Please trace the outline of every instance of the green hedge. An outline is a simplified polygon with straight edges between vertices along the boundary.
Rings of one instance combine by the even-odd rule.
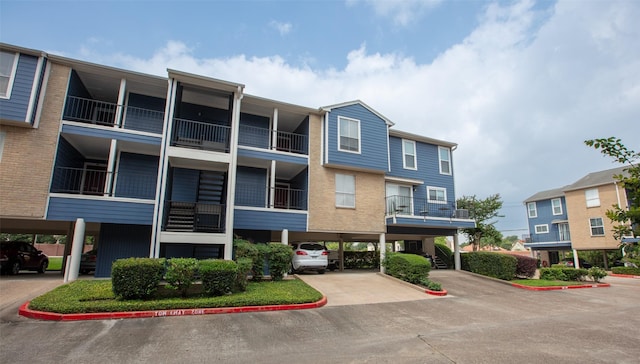
[[[237,266],[237,271],[235,283],[235,290],[242,292],[242,291],[246,291],[248,283],[248,276],[251,272],[253,264],[252,260],[248,258],[240,258],[236,260]]]
[[[640,275],[640,268],[632,267],[614,267],[610,270],[615,274],[635,275]]]
[[[517,259],[512,256],[504,254],[489,252],[471,252],[467,253],[461,254],[461,269],[475,273],[505,280],[510,280],[514,278],[516,273]]]
[[[544,268],[540,269],[540,279],[549,280],[572,281],[584,281],[586,276],[588,275],[588,270],[583,268],[578,269],[566,267],[558,268]]]
[[[135,298],[145,299],[150,298],[155,292],[162,277],[164,270],[165,259],[141,258],[129,258],[116,260],[112,265],[112,288],[115,296],[122,299],[137,299]]]
[[[235,260],[238,260],[242,258],[246,258],[251,259],[252,263],[251,275],[254,281],[258,281],[262,280],[264,273],[264,261],[266,252],[263,244],[254,244],[245,240],[237,239],[234,242],[234,250]]]
[[[209,259],[207,260],[200,260],[198,268],[202,282],[203,290],[207,296],[221,296],[232,292],[237,280],[237,273],[238,271],[236,262],[227,260]]]
[[[419,284],[428,278],[429,272],[431,268],[429,260],[426,258],[415,254],[393,253],[388,253],[383,264],[386,270],[386,274],[414,284]]]
[[[516,276],[521,277],[526,277],[530,278],[534,276],[536,271],[538,267],[538,260],[535,258],[525,256],[515,255],[513,256],[517,259],[516,272]]]
[[[165,280],[167,283],[167,287],[180,291],[182,297],[186,297],[188,289],[194,283],[198,269],[198,260],[194,258],[172,258],[167,261],[167,265],[165,275]]]
[[[439,243],[435,243],[435,248],[436,256],[440,258],[446,265],[447,263],[447,268],[449,269],[454,266],[453,259],[453,253],[449,247],[447,245]]]
[[[283,279],[284,275],[288,271],[291,266],[291,262],[293,254],[293,250],[290,246],[279,243],[271,243],[267,245],[267,253],[266,253],[269,266],[269,274],[274,281],[279,281]]]
[[[372,269],[380,267],[379,251],[343,251],[344,261],[344,268],[349,269]]]

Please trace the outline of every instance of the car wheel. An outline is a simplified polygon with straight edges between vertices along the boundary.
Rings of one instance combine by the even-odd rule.
[[[16,275],[19,274],[20,268],[20,262],[16,261],[11,266],[10,272],[12,275]]]
[[[318,269],[318,274],[325,274],[326,270],[324,269],[320,269],[319,271]]]
[[[46,272],[48,265],[48,261],[43,261],[40,265],[38,269],[38,273],[42,274]]]

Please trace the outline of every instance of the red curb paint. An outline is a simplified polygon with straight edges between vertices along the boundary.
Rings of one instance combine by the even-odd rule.
[[[442,291],[435,291],[427,289],[425,289],[425,293],[436,296],[446,296],[448,292],[447,291],[443,289]]]
[[[610,284],[606,283],[599,283],[579,285],[559,286],[539,287],[535,287],[523,285],[515,283],[512,283],[511,285],[518,288],[529,290],[538,291],[561,290],[569,289],[590,288],[599,288],[610,287]]]
[[[327,299],[324,295],[323,298],[317,302],[297,304],[259,306],[230,307],[216,308],[202,308],[184,309],[162,310],[142,311],[120,312],[84,313],[72,314],[64,314],[47,312],[32,310],[28,308],[29,300],[21,306],[19,310],[19,315],[29,318],[42,320],[57,321],[103,320],[112,319],[144,318],[159,317],[185,316],[232,313],[257,312],[308,309],[323,307],[327,303]]]
[[[631,278],[640,279],[640,276],[636,275],[620,274],[610,273],[609,276],[623,278]]]

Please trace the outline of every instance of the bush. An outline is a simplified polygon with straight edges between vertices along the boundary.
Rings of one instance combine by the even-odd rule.
[[[236,260],[243,258],[248,258],[252,260],[252,265],[251,274],[254,281],[258,281],[262,280],[264,273],[265,246],[264,244],[254,244],[244,240],[236,239],[234,242],[235,256]]]
[[[379,268],[380,264],[379,255],[379,251],[344,251],[343,255],[344,259],[344,268],[349,269],[368,269]]]
[[[250,258],[239,258],[236,263],[237,263],[237,271],[234,289],[241,292],[246,291],[248,283],[248,276],[251,271],[253,263]]]
[[[283,279],[284,275],[289,269],[291,266],[291,262],[293,251],[290,246],[279,243],[272,243],[267,245],[267,257],[269,264],[269,269],[270,275],[272,280],[279,281]]]
[[[585,276],[587,276],[588,272],[587,269],[582,268],[578,269],[565,267],[564,266],[560,268],[542,268],[540,271],[540,279],[549,280],[572,281],[583,281]]]
[[[614,267],[611,269],[612,273],[618,274],[633,275],[640,275],[640,268],[632,267]]]
[[[607,272],[603,269],[595,266],[589,269],[588,270],[588,275],[593,281],[597,283],[598,282],[603,278],[607,276]]]
[[[448,269],[452,267],[453,267],[453,254],[451,250],[447,245],[439,243],[435,243],[435,248],[436,256],[440,258],[447,266]]]
[[[181,291],[180,292],[182,297],[187,297],[187,292],[188,290],[195,280],[198,269],[198,261],[194,258],[172,258],[167,261],[167,266],[165,274],[165,279],[167,282],[167,287]]]
[[[135,298],[145,299],[150,298],[156,291],[164,270],[164,259],[144,258],[128,258],[126,259],[120,259],[115,261],[112,266],[112,288],[115,296],[122,299],[137,299]]]
[[[419,284],[424,280],[428,278],[428,275],[431,268],[429,260],[426,258],[415,254],[393,253],[389,253],[385,258],[383,264],[386,269],[386,273],[392,276],[411,283]]]
[[[442,291],[442,287],[440,283],[434,282],[430,280],[425,278],[420,282],[420,286],[421,285],[432,291]]]
[[[489,252],[468,252],[470,253],[461,254],[461,269],[475,273],[509,281],[515,277],[516,271],[517,261],[515,257],[509,255]]]
[[[234,286],[237,281],[237,271],[238,271],[236,262],[227,260],[210,259],[200,261],[198,269],[199,270],[202,281],[203,290],[207,296],[221,296],[232,292]]]
[[[515,275],[518,277],[525,277],[530,278],[534,276],[538,265],[538,260],[535,258],[525,256],[515,255],[513,256],[517,259],[516,266],[516,271]]]

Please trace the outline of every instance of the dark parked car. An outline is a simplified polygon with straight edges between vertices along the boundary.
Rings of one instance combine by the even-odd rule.
[[[29,270],[36,271],[40,273],[44,273],[48,267],[49,261],[48,257],[39,250],[38,250],[31,244],[26,242],[12,241],[7,242],[0,242],[0,268],[3,273],[7,272],[11,274],[18,274],[20,270]]]
[[[587,269],[592,267],[592,264],[588,262],[581,258],[579,258],[579,262],[580,268],[585,268]],[[572,258],[566,258],[559,264],[563,264],[568,267],[574,267],[574,259]]]
[[[97,255],[97,249],[93,249],[81,255],[81,259],[79,271],[82,274],[87,274],[93,271],[95,271],[96,267]]]

